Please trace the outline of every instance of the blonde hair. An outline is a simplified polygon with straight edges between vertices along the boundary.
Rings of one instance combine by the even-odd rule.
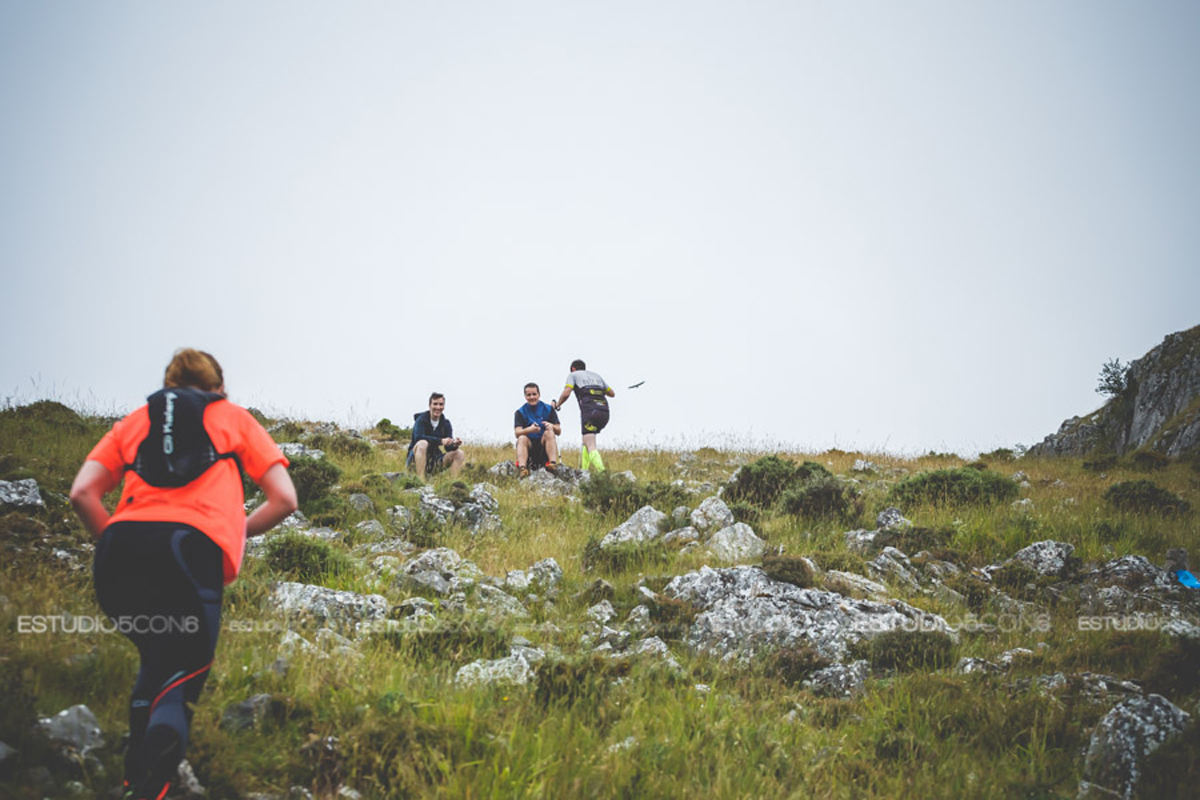
[[[211,354],[191,348],[182,348],[176,351],[165,372],[163,384],[164,388],[192,387],[211,392],[222,392],[224,383],[223,372],[219,364]]]

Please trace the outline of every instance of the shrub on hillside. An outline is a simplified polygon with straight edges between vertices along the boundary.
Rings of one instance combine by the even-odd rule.
[[[298,501],[302,506],[326,495],[341,476],[341,471],[337,466],[325,459],[315,459],[307,457],[297,457],[290,460],[289,473],[297,492]]]
[[[580,704],[581,708],[597,713],[602,713],[605,706],[603,701],[612,687],[629,674],[630,664],[627,660],[607,658],[599,655],[590,655],[573,660],[543,661],[536,668],[534,698],[543,708],[559,704],[570,706]]]
[[[309,438],[306,444],[310,447],[352,458],[362,458],[370,456],[372,452],[372,446],[366,440],[343,434],[328,435],[324,434],[316,434]]]
[[[917,669],[936,670],[947,666],[952,662],[953,642],[948,634],[938,631],[927,631],[898,629],[882,633],[856,646],[855,650],[860,657],[866,658],[874,669],[906,671]]]
[[[381,434],[387,438],[397,442],[409,441],[412,437],[412,433],[411,428],[402,428],[394,424],[387,418],[383,418],[376,424],[376,428]]]
[[[604,472],[592,475],[589,481],[581,483],[579,492],[583,504],[586,508],[606,514],[629,516],[645,505],[651,505],[657,508],[669,510],[681,505],[687,505],[690,499],[685,491],[680,487],[656,481],[643,484],[618,475]]]
[[[858,492],[851,486],[845,484],[831,476],[816,476],[797,487],[785,490],[780,502],[784,511],[792,515],[814,518],[839,518],[845,520],[853,519],[863,512],[864,504]]]
[[[1014,460],[1016,456],[1014,450],[1007,448],[1000,448],[986,453],[980,453],[980,459],[985,461],[1006,462],[1010,462]]]
[[[351,571],[352,565],[348,556],[335,548],[327,541],[295,533],[285,533],[273,537],[267,542],[264,561],[273,570],[306,583],[317,583],[328,575]]]
[[[768,555],[763,558],[762,567],[765,574],[771,579],[792,584],[801,588],[809,588],[813,586],[815,581],[815,574],[812,568],[806,560],[799,556],[783,555]]]
[[[828,471],[820,465],[808,460],[799,466],[773,455],[761,458],[740,468],[725,490],[723,497],[727,503],[743,502],[764,509],[772,506],[788,488],[795,486],[817,475],[828,476]]]
[[[1190,504],[1178,496],[1148,480],[1120,482],[1111,486],[1103,495],[1104,500],[1117,510],[1136,513],[1149,513],[1165,515],[1182,514],[1190,511]]]
[[[938,505],[991,504],[1013,500],[1018,494],[1017,484],[1010,479],[995,473],[968,468],[937,470],[921,473],[903,480],[896,484],[888,495],[888,501],[901,506],[908,506],[924,504]]]

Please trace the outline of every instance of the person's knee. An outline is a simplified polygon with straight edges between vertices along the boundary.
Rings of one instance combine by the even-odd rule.
[[[461,448],[451,452],[446,455],[445,459],[448,463],[453,464],[461,463],[466,460],[464,452]]]
[[[518,446],[528,447],[531,441],[528,435],[522,434],[517,437],[517,442]]]
[[[413,451],[416,456],[424,456],[427,452],[429,443],[425,440],[419,440],[414,446]]]
[[[543,441],[546,443],[550,443],[556,441],[556,435],[551,427],[547,427],[543,434]]]

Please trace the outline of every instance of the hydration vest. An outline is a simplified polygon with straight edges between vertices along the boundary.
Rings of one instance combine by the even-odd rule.
[[[203,423],[205,409],[210,403],[224,399],[221,395],[188,387],[161,389],[148,397],[150,428],[146,437],[139,445],[134,463],[128,466],[150,485],[160,488],[177,488],[192,482],[220,460],[231,458],[242,467],[235,453],[218,453]]]

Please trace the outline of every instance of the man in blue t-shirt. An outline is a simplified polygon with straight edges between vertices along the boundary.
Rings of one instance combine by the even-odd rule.
[[[448,467],[451,476],[455,477],[460,473],[465,462],[465,454],[461,449],[462,439],[454,437],[452,424],[443,414],[445,406],[444,394],[435,392],[430,395],[428,411],[414,414],[414,421],[407,459],[407,467],[414,469],[421,480],[425,479],[427,471],[435,472]]]
[[[557,436],[561,434],[561,427],[556,410],[540,400],[540,389],[536,383],[530,382],[524,386],[525,403],[514,414],[514,432],[517,438],[517,467],[520,478],[527,477],[531,468],[543,465],[550,474],[556,473],[558,451]]]

